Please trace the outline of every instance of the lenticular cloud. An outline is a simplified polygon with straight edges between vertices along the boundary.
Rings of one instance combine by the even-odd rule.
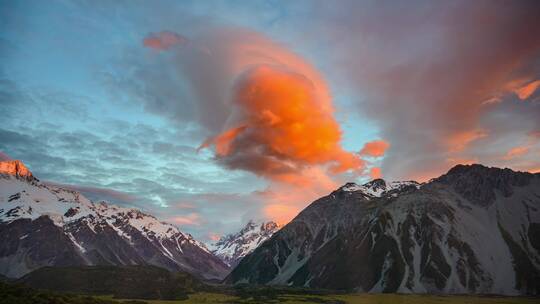
[[[163,50],[179,44],[187,46],[178,51],[176,58],[179,70],[191,85],[192,94],[196,99],[201,124],[207,127],[212,134],[199,148],[214,148],[216,160],[228,168],[245,170],[270,179],[290,183],[303,183],[302,173],[312,166],[320,166],[331,175],[352,170],[360,173],[364,163],[357,154],[343,150],[340,144],[341,138],[340,126],[334,118],[332,101],[327,85],[317,70],[299,55],[257,33],[239,29],[213,29],[191,39],[189,46],[181,35],[169,32],[162,32],[148,36],[144,41],[146,47]]]
[[[247,170],[272,179],[282,180],[310,165],[328,165],[331,171],[335,173],[358,169],[362,166],[362,162],[357,156],[342,149],[340,145],[341,133],[339,125],[333,117],[331,108],[327,106],[329,101],[320,99],[328,96],[317,95],[315,84],[303,75],[279,66],[261,65],[249,70],[239,77],[233,89],[232,102],[235,108],[236,117],[233,126],[205,143],[214,145],[218,159],[229,167]]]

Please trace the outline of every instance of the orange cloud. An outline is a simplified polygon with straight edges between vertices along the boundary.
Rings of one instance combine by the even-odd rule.
[[[267,190],[258,193],[264,204],[263,212],[266,217],[275,221],[281,226],[289,222],[299,211],[303,209],[313,201],[318,198],[329,193],[337,188],[343,181],[337,182],[333,179],[320,167],[311,167],[297,174],[288,175],[290,179],[271,183]]]
[[[503,157],[504,160],[509,160],[517,157],[522,156],[528,153],[529,152],[529,148],[525,146],[517,146],[519,147],[515,147],[509,150]]]
[[[212,241],[214,241],[214,242],[219,240],[221,236],[222,235],[215,233],[211,232],[208,234],[208,238]]]
[[[155,33],[151,33],[146,37],[144,38],[143,42],[144,46],[157,50],[166,50],[176,45],[186,44],[188,40],[184,37],[174,32],[166,31],[162,31]]]
[[[297,174],[309,165],[329,165],[331,172],[336,173],[359,169],[363,166],[363,162],[357,155],[343,150],[340,145],[341,133],[339,125],[334,118],[330,100],[327,94],[318,94],[316,84],[304,75],[286,68],[272,65],[260,65],[245,72],[236,83],[232,102],[238,108],[236,122],[234,126],[204,143],[201,147],[214,146],[218,159],[231,168],[243,169],[274,180],[295,179],[291,175]]]
[[[464,131],[455,133],[451,135],[446,139],[445,143],[449,148],[449,152],[460,152],[464,150],[469,144],[479,139],[487,136],[487,134],[484,130],[474,129],[476,130]]]
[[[514,89],[514,93],[522,100],[524,100],[530,97],[537,89],[540,85],[540,80],[536,80],[518,88]]]
[[[184,216],[182,216],[174,217],[168,220],[168,221],[181,225],[197,226],[201,224],[200,217],[201,216],[197,213],[191,213]]]
[[[241,126],[226,131],[222,133],[215,137],[207,139],[197,150],[198,151],[211,145],[215,145],[216,154],[219,156],[225,156],[229,154],[230,150],[230,145],[234,138],[244,130],[246,126]]]
[[[374,157],[380,157],[384,156],[385,151],[390,147],[389,143],[383,140],[377,140],[366,143],[360,152],[361,155],[364,155]]]
[[[295,206],[290,205],[286,204],[269,204],[264,209],[265,214],[272,218],[279,226],[283,226],[289,222],[298,214],[301,209]]]
[[[370,175],[372,179],[377,179],[382,177],[381,167],[372,167],[370,171]]]
[[[335,119],[331,95],[324,79],[314,67],[300,56],[258,33],[236,28],[221,28],[204,31],[189,41],[191,47],[186,49],[176,58],[196,100],[198,120],[211,134],[198,149],[213,149],[216,162],[228,168],[251,172],[270,181],[267,190],[258,194],[265,205],[261,207],[266,217],[284,224],[314,199],[338,187],[337,180],[347,173],[360,174],[365,164],[359,154],[346,151],[341,146],[341,128]]]

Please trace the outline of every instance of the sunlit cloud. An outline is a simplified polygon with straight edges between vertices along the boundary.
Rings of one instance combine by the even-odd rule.
[[[360,152],[361,155],[369,156],[374,157],[383,157],[386,151],[390,146],[390,143],[387,142],[383,140],[377,140],[366,143]]]
[[[182,36],[177,33],[169,31],[162,31],[155,33],[151,33],[146,37],[144,38],[143,43],[146,47],[157,50],[166,50],[172,47],[185,44],[188,42],[187,38]]]
[[[381,169],[380,167],[372,167],[370,170],[370,176],[373,180],[374,179],[382,178],[382,174]]]
[[[525,146],[519,146],[511,149],[502,157],[504,160],[508,160],[525,155],[526,154],[529,152],[529,147]]]
[[[460,152],[464,150],[469,144],[475,141],[488,135],[486,131],[478,129],[473,129],[475,130],[464,131],[456,133],[451,134],[446,140],[446,144],[450,152]]]
[[[211,232],[209,233],[208,234],[208,239],[214,242],[218,241],[221,238],[221,234],[216,233],[212,232]]]
[[[528,98],[537,90],[540,85],[540,80],[535,80],[521,87],[514,90],[515,94],[522,100],[526,100]]]
[[[210,131],[211,135],[203,141],[198,150],[209,149],[213,152],[215,161],[227,169],[240,170],[252,173],[270,182],[263,198],[265,206],[273,205],[288,206],[287,210],[299,210],[313,199],[330,191],[340,183],[340,175],[346,173],[356,175],[363,174],[364,162],[359,154],[344,150],[341,145],[342,133],[340,126],[334,117],[334,108],[332,98],[326,82],[316,68],[299,55],[259,33],[241,29],[224,28],[209,30],[191,38],[190,44],[199,46],[194,48],[177,49],[176,59],[179,70],[192,86],[193,94],[197,99],[197,112],[200,117],[200,123]],[[265,213],[269,219],[277,217],[276,206]],[[292,195],[283,195],[278,199],[275,194],[278,190]],[[301,197],[291,193],[302,192]],[[279,216],[281,222],[288,216]],[[377,147],[384,150],[388,147]]]
[[[243,169],[268,178],[282,181],[299,172],[308,165],[329,165],[331,172],[339,173],[349,170],[356,170],[362,167],[363,163],[357,156],[340,148],[341,132],[339,126],[333,117],[328,100],[320,100],[313,82],[303,75],[278,66],[262,65],[245,72],[236,83],[232,102],[238,109],[233,127],[213,138],[210,142],[215,146],[217,159],[232,169]]]
[[[167,220],[180,226],[197,226],[201,225],[201,218],[199,214],[197,213],[190,213],[183,216],[178,216],[167,219]]]

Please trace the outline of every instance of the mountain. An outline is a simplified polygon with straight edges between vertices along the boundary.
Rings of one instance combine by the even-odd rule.
[[[27,274],[15,282],[37,289],[72,293],[76,294],[111,295],[117,298],[130,299],[153,299],[170,300],[187,299],[187,294],[199,290],[205,289],[205,285],[194,277],[186,273],[180,272],[172,273],[164,269],[153,266],[81,266],[77,267],[46,267],[40,268]]]
[[[154,265],[173,271],[185,271],[209,279],[220,279],[228,272],[228,266],[210,252],[205,245],[197,241],[190,235],[181,232],[176,226],[159,221],[154,217],[138,210],[110,205],[104,202],[94,203],[77,192],[47,185],[41,182],[19,161],[0,162],[0,251],[0,274],[10,277],[19,277],[31,271],[44,266],[119,265]]]
[[[422,185],[413,182],[389,183],[379,180],[363,185],[347,184],[328,195],[315,201],[268,240],[244,258],[225,280],[229,283],[243,283],[300,286],[319,288],[352,290],[362,292],[437,293],[490,293],[511,295],[540,293],[540,175],[503,169],[485,167],[481,165],[458,165],[442,176]]]
[[[234,234],[230,234],[223,237],[214,244],[215,249],[211,251],[228,265],[232,267],[236,266],[243,257],[250,253],[261,244],[272,236],[279,228],[277,224],[272,221],[255,223],[252,219],[240,231]]]

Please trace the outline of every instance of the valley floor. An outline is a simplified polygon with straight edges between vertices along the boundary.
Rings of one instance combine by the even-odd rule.
[[[151,304],[199,304],[222,303],[254,304],[257,303],[267,304],[280,303],[297,304],[316,303],[349,304],[459,304],[535,304],[540,303],[540,298],[512,297],[478,296],[442,296],[420,295],[380,294],[355,294],[333,295],[310,295],[288,294],[281,294],[274,297],[244,297],[228,295],[216,293],[197,293],[189,296],[189,299],[178,301],[148,300],[142,301]],[[111,299],[111,297],[102,297],[105,299]]]

